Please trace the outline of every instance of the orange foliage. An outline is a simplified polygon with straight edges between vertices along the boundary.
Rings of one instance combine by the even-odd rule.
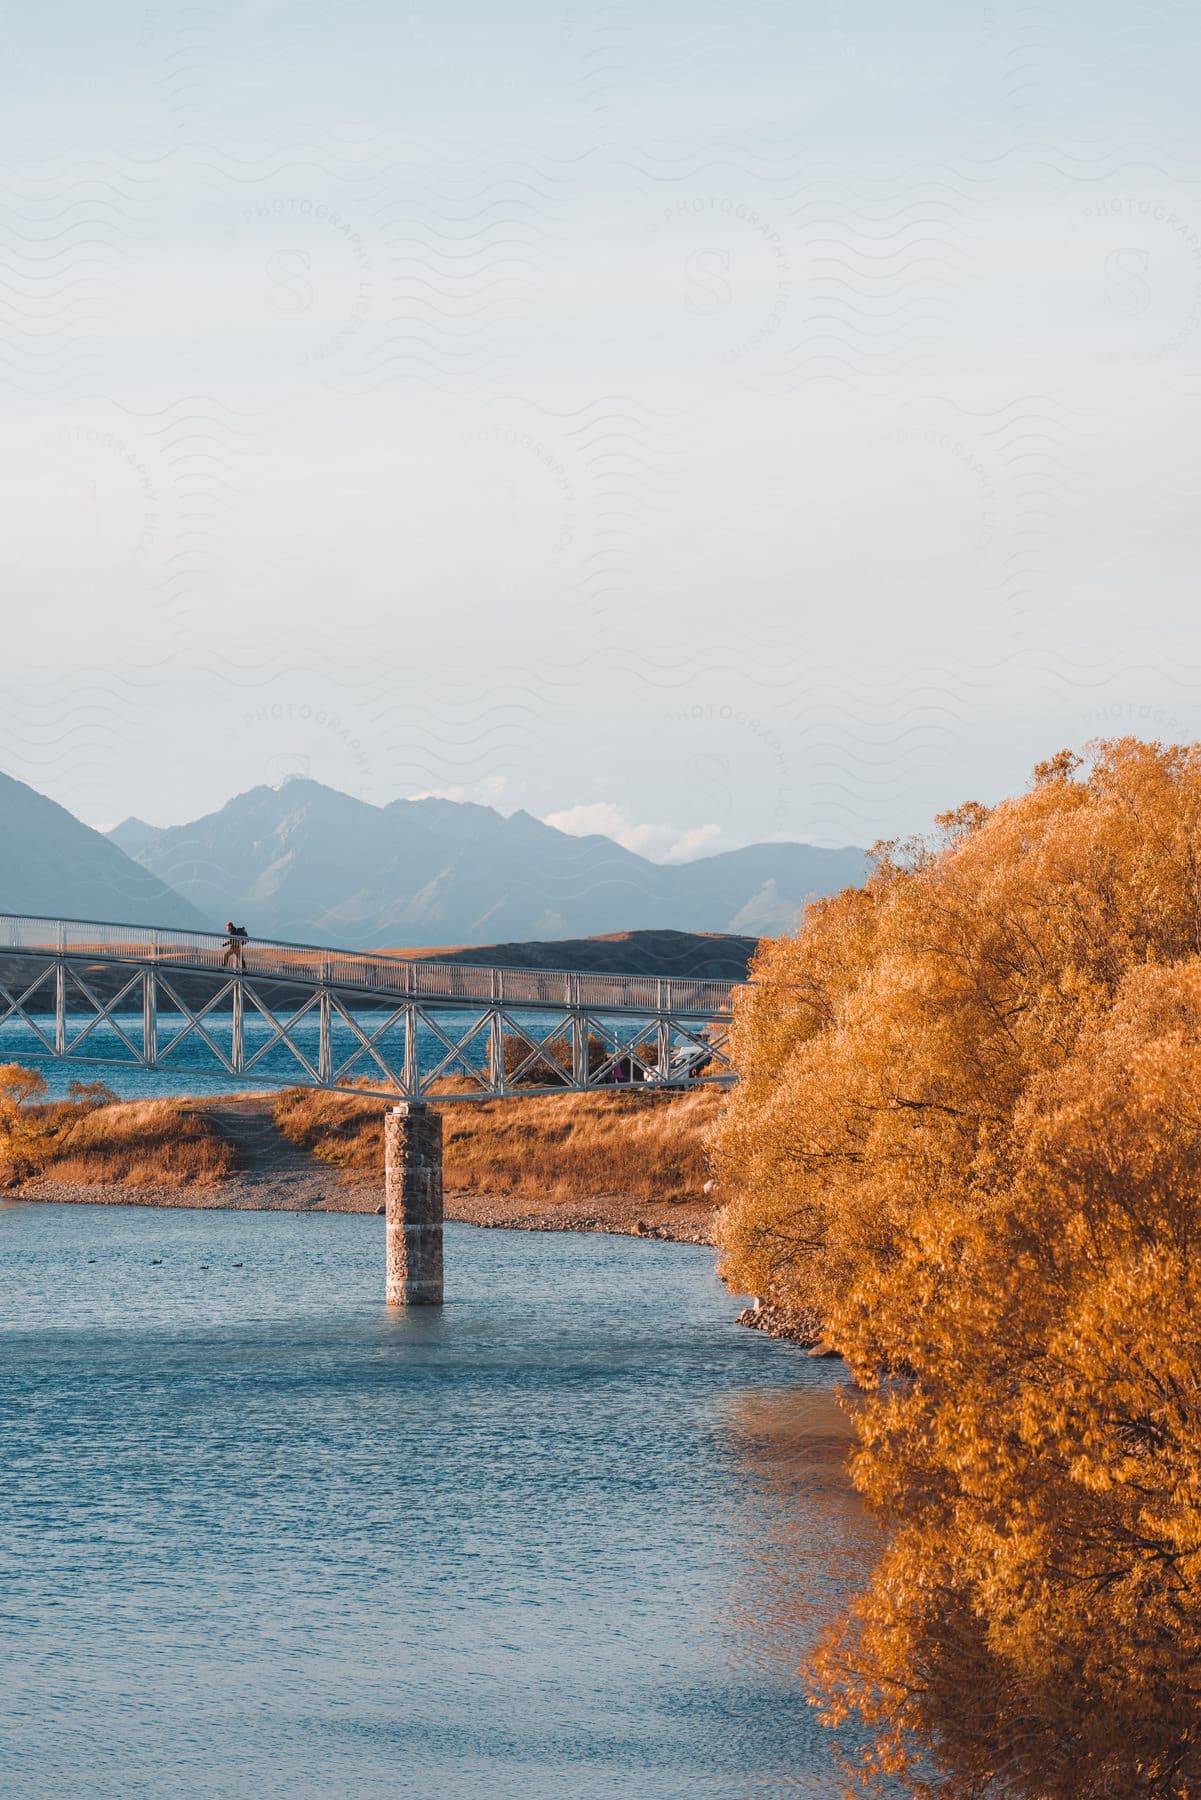
[[[813,1677],[830,1719],[866,1722],[873,1739],[858,1768],[866,1783],[900,1775],[914,1794],[1180,1797],[1201,1792],[1201,1337],[1196,1326],[1201,1294],[1201,747],[1163,749],[1126,740],[1098,747],[1081,779],[1066,755],[1039,769],[1032,792],[992,810],[965,808],[942,819],[942,844],[888,851],[868,888],[817,907],[800,936],[766,948],[736,1025],[735,1055],[745,1079],[733,1095],[717,1148],[724,1186],[739,1194],[724,1220],[725,1270],[733,1281],[798,1308],[815,1301],[868,1398],[857,1407],[856,1483],[893,1535],[866,1596],[817,1661]]]
[[[41,1073],[16,1064],[0,1065],[0,1170],[6,1183],[14,1183],[36,1168],[38,1132],[31,1119],[29,1103],[45,1093],[46,1083]]]

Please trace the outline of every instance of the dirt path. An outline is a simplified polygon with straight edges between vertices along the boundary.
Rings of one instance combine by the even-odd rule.
[[[233,1145],[241,1165],[237,1174],[222,1186],[226,1205],[282,1210],[374,1210],[383,1203],[383,1179],[346,1182],[342,1172],[291,1143],[274,1124],[272,1101],[266,1098],[225,1099],[205,1107],[206,1114]]]

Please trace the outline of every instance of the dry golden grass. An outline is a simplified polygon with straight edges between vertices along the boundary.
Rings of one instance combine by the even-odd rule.
[[[72,1184],[116,1184],[139,1187],[163,1183],[209,1185],[236,1172],[236,1158],[232,1147],[192,1101],[156,1099],[85,1108],[69,1102],[30,1107],[30,1122],[36,1133],[36,1173],[43,1179]]]
[[[716,1088],[699,1088],[676,1096],[643,1092],[552,1096],[444,1105],[444,1178],[447,1191],[555,1201],[619,1194],[649,1201],[700,1201],[707,1176],[706,1139],[725,1098]],[[383,1102],[291,1088],[278,1095],[275,1121],[290,1141],[346,1171],[378,1174],[383,1168]]]

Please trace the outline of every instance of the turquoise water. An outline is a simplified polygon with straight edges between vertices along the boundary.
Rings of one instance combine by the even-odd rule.
[[[0,1625],[5,1643],[0,1792],[17,1795],[219,1794],[597,1797],[837,1795],[840,1783],[794,1670],[816,1628],[865,1564],[867,1536],[841,1476],[844,1436],[831,1367],[739,1327],[705,1249],[594,1236],[447,1229],[448,1305],[394,1316],[382,1308],[382,1221],[355,1216],[17,1205],[0,1206]]]

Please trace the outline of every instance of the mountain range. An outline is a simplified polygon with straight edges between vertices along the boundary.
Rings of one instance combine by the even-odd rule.
[[[861,849],[825,849],[797,843],[764,843],[671,865],[655,863],[602,836],[570,836],[522,811],[506,816],[486,806],[433,798],[372,805],[305,779],[252,789],[190,824],[161,829],[131,818],[105,836],[21,782],[0,774],[0,829],[7,852],[0,864],[0,911],[220,929],[231,916],[257,936],[334,943],[352,947],[471,946],[645,931],[737,934],[749,939],[790,928],[807,900],[863,880],[867,861]]]
[[[430,798],[374,806],[303,778],[278,787],[258,786],[191,824],[159,830],[131,818],[110,833],[110,842],[211,921],[244,921],[255,935],[366,947],[485,943],[584,936],[651,928],[758,935],[791,927],[805,901],[863,879],[864,852],[787,843],[759,844],[670,866],[651,862],[603,836],[570,836],[520,810],[508,816],[482,805]]]

